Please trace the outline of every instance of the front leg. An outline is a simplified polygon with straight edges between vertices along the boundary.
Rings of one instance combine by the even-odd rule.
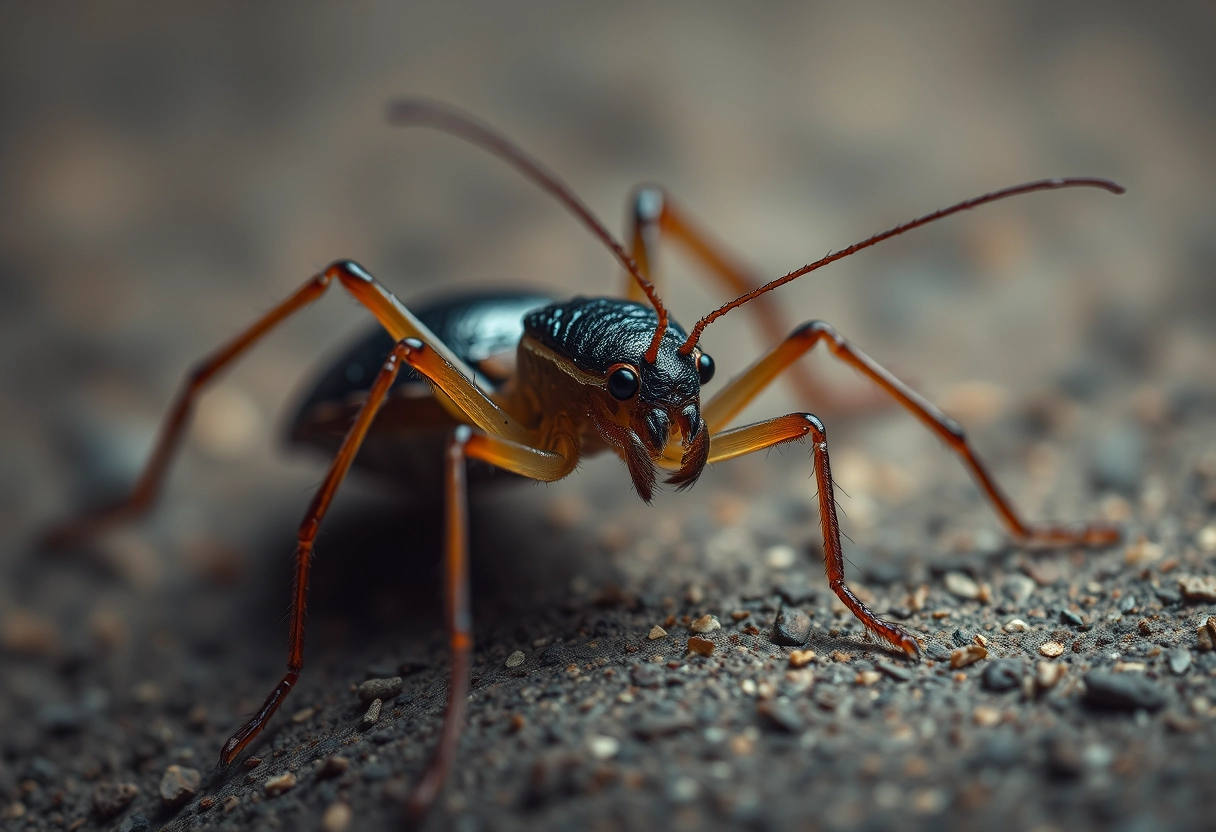
[[[812,321],[797,327],[790,335],[717,393],[703,408],[703,416],[711,431],[720,430],[749,402],[781,373],[822,341],[834,356],[866,376],[892,397],[951,448],[969,472],[1001,520],[1014,538],[1022,542],[1046,546],[1082,545],[1096,547],[1113,545],[1121,539],[1120,530],[1108,524],[1095,522],[1078,527],[1058,525],[1031,525],[1024,521],[968,442],[962,427],[822,321]]]
[[[886,642],[913,658],[919,657],[919,645],[912,635],[898,625],[878,617],[850,590],[845,581],[844,560],[825,430],[819,419],[808,413],[796,413],[711,436],[708,462],[713,463],[809,437],[812,442],[812,457],[817,486],[825,569],[831,589],[865,626]]]
[[[338,488],[348,471],[380,407],[399,372],[404,357],[409,350],[406,341],[400,341],[387,357],[352,425],[342,443],[310,505],[299,528],[295,557],[296,564],[290,613],[290,626],[287,671],[256,713],[230,737],[221,751],[220,760],[222,765],[230,764],[253,739],[261,733],[298,680],[303,664],[304,630],[308,593],[308,586],[315,539],[322,520]]]
[[[409,801],[410,812],[416,819],[424,816],[439,795],[456,754],[463,726],[470,684],[472,644],[472,620],[469,599],[468,553],[467,458],[479,459],[516,474],[543,481],[555,481],[571,473],[578,461],[578,450],[573,444],[560,437],[555,441],[556,450],[550,451],[519,444],[463,426],[455,429],[447,446],[445,464],[445,497],[446,501],[444,579],[445,618],[452,660],[448,696],[439,743],[432,759]]]

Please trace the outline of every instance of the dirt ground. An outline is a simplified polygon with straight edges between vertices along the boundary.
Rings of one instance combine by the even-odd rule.
[[[745,422],[808,407],[824,418],[839,486],[851,585],[926,641],[925,659],[912,664],[872,643],[825,585],[808,450],[800,445],[714,467],[693,490],[640,503],[619,460],[594,458],[565,482],[480,493],[472,503],[475,676],[458,762],[428,829],[1193,829],[1214,817],[1210,767],[1216,713],[1216,240],[1211,6],[1176,3],[1165,15],[1134,4],[907,6],[624,4],[583,12],[564,4],[300,7],[296,3],[183,8],[130,4],[6,7],[0,14],[0,711],[0,823],[7,829],[393,829],[436,741],[447,676],[438,592],[439,512],[392,483],[356,474],[344,486],[318,540],[303,679],[269,729],[229,771],[215,769],[219,748],[282,674],[294,530],[327,461],[283,446],[282,427],[326,360],[369,325],[358,306],[333,295],[283,326],[206,395],[162,499],[149,517],[58,557],[32,545],[47,524],[130,486],[185,369],[335,258],[355,257],[407,301],[476,286],[525,286],[572,294],[616,294],[623,280],[594,239],[512,172],[447,138],[386,127],[380,116],[389,96],[415,92],[454,102],[499,125],[561,174],[616,229],[633,184],[659,181],[762,276],[773,277],[893,224],[989,189],[1051,175],[1104,175],[1128,187],[1124,197],[1084,191],[1034,195],[949,220],[850,259],[781,290],[789,323],[822,317],[957,418],[1028,519],[1119,522],[1125,541],[1104,551],[1028,551],[1013,544],[952,455],[898,408],[801,401],[777,388],[745,412]],[[663,298],[686,325],[724,300],[683,258],[663,256]],[[738,312],[708,330],[704,342],[727,378],[774,340]],[[809,364],[848,400],[867,396],[863,381],[819,354]],[[376,720],[354,690],[367,679],[394,678]],[[801,648],[774,643],[780,613],[810,627]],[[691,624],[712,614],[711,657],[688,653]]]

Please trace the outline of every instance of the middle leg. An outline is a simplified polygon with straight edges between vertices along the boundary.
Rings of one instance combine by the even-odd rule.
[[[1049,546],[1082,545],[1095,547],[1112,545],[1120,540],[1120,531],[1109,524],[1094,522],[1078,527],[1058,525],[1032,525],[1025,522],[971,447],[961,426],[840,335],[828,323],[812,321],[798,327],[784,340],[716,394],[703,408],[703,416],[711,432],[722,429],[735,415],[779,374],[822,341],[835,357],[861,372],[897,401],[951,448],[969,472],[1001,520],[1015,539],[1028,543]]]

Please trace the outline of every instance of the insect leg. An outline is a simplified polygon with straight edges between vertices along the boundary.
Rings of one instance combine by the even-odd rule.
[[[410,811],[416,818],[424,815],[439,794],[456,753],[463,726],[470,684],[472,640],[472,618],[470,609],[467,542],[468,529],[466,447],[472,431],[465,425],[455,430],[447,446],[445,464],[445,496],[447,507],[445,535],[444,580],[445,618],[451,654],[451,667],[448,697],[439,744],[432,760],[410,799]]]
[[[660,239],[665,237],[679,243],[689,256],[731,296],[747,294],[764,283],[719,246],[708,233],[699,228],[663,189],[652,185],[643,185],[634,190],[630,218],[632,255],[643,275],[657,284],[655,273]],[[825,403],[831,408],[854,412],[874,409],[876,403],[869,397],[843,397],[828,390],[817,380],[807,366],[799,364],[791,367],[789,379],[801,401]],[[789,330],[789,324],[780,307],[769,295],[761,295],[748,304],[758,329],[769,340]],[[645,297],[631,276],[626,275],[626,298],[644,303]]]
[[[915,659],[919,654],[919,646],[913,637],[900,626],[879,618],[845,584],[844,561],[825,431],[820,419],[808,413],[796,413],[712,435],[710,441],[709,464],[809,437],[812,442],[812,457],[817,485],[825,568],[831,589],[865,626],[885,641]]]
[[[551,452],[522,445],[474,430],[468,426],[459,426],[448,443],[445,465],[447,513],[445,555],[445,618],[452,658],[450,687],[439,744],[432,760],[410,799],[410,811],[416,818],[424,815],[440,793],[455,755],[464,724],[464,713],[469,691],[472,642],[472,622],[469,602],[467,540],[468,531],[467,508],[466,458],[480,459],[517,474],[544,481],[554,481],[570,473],[579,459],[573,443],[558,441],[559,450]]]
[[[223,765],[230,764],[249,742],[261,732],[297,681],[303,662],[304,629],[309,577],[315,539],[321,522],[338,488],[348,471],[376,415],[400,369],[408,347],[400,341],[386,359],[370,389],[367,397],[342,443],[300,526],[295,554],[296,567],[291,607],[287,671],[256,713],[230,737],[221,750],[220,760]]]
[[[1108,524],[1096,522],[1078,527],[1058,525],[1032,525],[1025,522],[971,447],[961,426],[840,335],[828,323],[813,321],[799,326],[790,335],[717,393],[703,408],[703,416],[711,431],[719,430],[780,373],[823,340],[835,357],[864,374],[911,413],[951,448],[960,459],[1013,537],[1024,542],[1051,546],[1072,545],[1103,546],[1118,543],[1120,530]]]
[[[57,525],[48,531],[41,543],[53,549],[92,535],[116,523],[139,516],[149,508],[160,490],[168,467],[180,444],[196,399],[201,391],[215,376],[238,358],[265,334],[290,315],[313,302],[325,292],[329,281],[325,275],[317,275],[236,338],[200,362],[188,373],[165,419],[151,456],[133,490],[123,499]]]
[[[435,397],[459,418],[470,420],[484,429],[526,442],[532,437],[479,390],[472,380],[474,373],[418,319],[369,273],[353,261],[345,260],[331,264],[233,340],[209,356],[189,371],[163,424],[151,457],[132,492],[121,500],[53,527],[42,539],[43,546],[58,547],[95,534],[119,522],[139,516],[149,508],[159,492],[170,462],[179,448],[195,402],[202,389],[284,319],[318,299],[334,281],[339,283],[371,312],[394,339],[414,338],[427,343],[445,368]]]

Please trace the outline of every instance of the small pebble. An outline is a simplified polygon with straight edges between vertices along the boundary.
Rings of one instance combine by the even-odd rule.
[[[1127,546],[1124,551],[1124,560],[1130,566],[1138,568],[1148,567],[1162,560],[1165,551],[1161,545],[1150,541],[1142,537]]]
[[[1216,644],[1216,616],[1209,616],[1197,629],[1197,639],[1200,650],[1212,650]]]
[[[858,673],[855,678],[855,684],[862,686],[869,686],[878,682],[881,678],[881,674],[875,670],[865,670]]]
[[[661,639],[667,635],[667,631],[658,625],[654,625],[647,636],[651,640]]]
[[[317,709],[313,707],[306,707],[294,713],[291,718],[291,722],[298,724],[306,722],[316,714]]]
[[[693,621],[689,626],[689,630],[694,633],[703,634],[715,631],[721,629],[721,624],[715,616],[707,614]]]
[[[1165,692],[1157,685],[1142,675],[1093,670],[1083,676],[1086,687],[1085,700],[1090,705],[1102,708],[1122,710],[1146,709],[1152,711],[1158,710],[1166,704]]]
[[[1059,619],[1062,624],[1077,627],[1081,627],[1085,623],[1082,617],[1073,611],[1066,609],[1059,610]]]
[[[904,666],[885,661],[878,661],[876,664],[877,669],[896,681],[901,682],[905,682],[911,680],[913,675],[910,669]]]
[[[996,659],[985,667],[982,677],[982,684],[988,690],[994,692],[1006,692],[1020,688],[1022,673],[1022,662],[1010,659]]]
[[[713,654],[715,647],[714,642],[697,636],[693,636],[688,639],[687,648],[688,652],[707,657]]]
[[[382,700],[374,699],[361,719],[360,726],[361,730],[365,730],[375,724],[379,719],[382,707]]]
[[[966,646],[974,641],[973,635],[967,631],[960,628],[952,632],[952,639],[956,647],[961,647]]]
[[[1216,601],[1216,576],[1183,576],[1178,579],[1178,588],[1184,598],[1189,601],[1200,601],[1207,602]]]
[[[1003,585],[1003,592],[1016,606],[1020,606],[1026,602],[1034,592],[1036,585],[1034,581],[1026,576],[1018,574],[1006,576]]]
[[[1201,550],[1207,553],[1216,553],[1216,523],[1211,523],[1199,530],[1195,538],[1197,544]]]
[[[764,562],[770,569],[779,570],[788,569],[794,565],[799,554],[793,547],[786,544],[778,544],[768,548],[764,554]]]
[[[171,765],[166,768],[159,785],[159,793],[163,804],[170,809],[175,809],[180,807],[191,800],[197,792],[201,782],[201,773],[197,770],[176,765]]]
[[[762,701],[757,707],[757,713],[767,720],[768,724],[789,734],[799,734],[805,729],[805,723],[791,704],[786,701],[778,699]]]
[[[751,613],[745,610],[736,610],[730,613],[732,619],[737,622],[747,619]]]
[[[508,668],[515,668],[521,666],[525,660],[525,654],[520,650],[515,650],[506,660],[504,665]]]
[[[322,832],[343,832],[349,827],[353,817],[353,813],[349,805],[340,800],[329,805],[322,816],[321,825]]]
[[[1004,631],[1012,633],[1019,632],[1025,632],[1029,630],[1029,625],[1024,621],[1015,617],[1008,622],[1003,627]]]
[[[947,590],[957,597],[968,600],[975,600],[981,597],[981,588],[979,584],[964,573],[952,571],[945,574],[944,579]]]
[[[137,785],[127,782],[121,783],[101,783],[94,787],[91,795],[93,811],[102,821],[111,819],[127,808],[139,794],[139,789]]]
[[[951,653],[950,649],[936,642],[929,642],[925,648],[925,652],[928,658],[937,661],[948,661],[951,657]]]
[[[600,760],[605,760],[610,759],[616,756],[620,749],[620,744],[618,740],[610,736],[600,735],[598,736],[592,736],[588,741],[588,747],[593,757]]]
[[[389,678],[369,679],[358,686],[357,691],[358,698],[365,703],[369,703],[375,700],[381,700],[390,699],[399,694],[402,688],[402,679],[399,675]]]
[[[972,715],[973,721],[977,726],[984,727],[993,727],[1001,722],[1001,714],[999,710],[995,708],[987,706],[980,706],[975,708]]]
[[[1053,641],[1048,641],[1039,646],[1039,653],[1050,658],[1055,658],[1061,656],[1064,652],[1064,646],[1057,642]]]
[[[1192,656],[1189,650],[1185,647],[1180,647],[1169,652],[1168,662],[1171,672],[1177,675],[1184,675],[1190,667],[1192,662]]]
[[[1182,595],[1177,589],[1167,586],[1161,586],[1154,589],[1154,595],[1165,605],[1175,605],[1180,603],[1182,599]]]
[[[231,812],[239,806],[241,800],[235,795],[230,795],[225,798],[221,807],[223,812],[226,814]]]
[[[783,608],[779,613],[776,619],[772,636],[772,641],[776,644],[784,646],[801,646],[807,643],[810,634],[811,622],[806,613],[798,609]]]
[[[1037,662],[1035,670],[1035,684],[1040,691],[1045,691],[1053,688],[1064,674],[1065,668],[1063,664],[1051,662]]]
[[[247,770],[251,770],[255,769],[262,764],[263,758],[259,756],[250,756],[243,761],[242,767]]]
[[[790,666],[794,668],[801,668],[813,661],[816,655],[814,651],[810,650],[795,650],[790,653],[789,660]]]
[[[965,647],[961,647],[951,652],[950,657],[950,664],[952,668],[957,669],[965,667],[975,663],[987,657],[988,651],[983,647],[976,644],[972,644]]]
[[[298,782],[294,773],[289,771],[267,779],[264,784],[264,790],[267,796],[274,797],[282,794],[294,788]]]

